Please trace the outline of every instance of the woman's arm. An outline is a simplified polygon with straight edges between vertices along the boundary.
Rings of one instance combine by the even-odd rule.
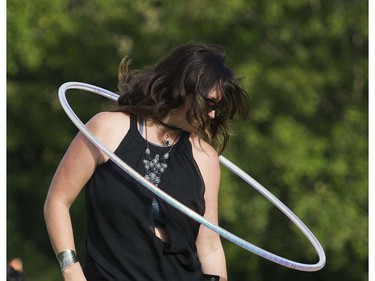
[[[82,133],[78,133],[70,145],[55,173],[48,192],[44,207],[44,215],[47,228],[53,248],[56,254],[62,251],[70,249],[75,251],[75,245],[69,210],[72,204],[82,189],[94,172],[97,166],[107,160],[106,156],[91,143]],[[116,128],[116,116],[111,113],[100,113],[94,117],[88,122],[87,127],[93,132],[96,137],[111,149],[114,149],[119,142],[118,140],[124,133],[113,132],[113,128]],[[85,280],[82,270],[78,262],[63,271],[64,280]]]
[[[202,148],[199,149],[195,144],[196,149],[194,153],[194,157],[198,165],[204,180],[206,188],[204,198],[205,196],[206,210],[204,216],[206,219],[215,224],[218,224],[218,196],[220,181],[220,168],[218,156],[215,150],[210,146],[202,142]],[[206,274],[219,275],[221,281],[227,281],[227,274],[225,254],[222,246],[220,236],[215,232],[202,225],[200,228],[196,243],[199,257],[202,267],[203,272]]]

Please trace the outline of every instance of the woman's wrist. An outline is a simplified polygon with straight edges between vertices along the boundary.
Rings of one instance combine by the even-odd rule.
[[[78,260],[74,251],[69,249],[70,250],[65,250],[58,253],[56,256],[58,260],[60,266],[61,272],[62,272],[69,267],[74,264],[78,262]]]

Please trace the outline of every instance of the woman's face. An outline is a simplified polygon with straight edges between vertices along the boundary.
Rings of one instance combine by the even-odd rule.
[[[212,103],[212,104],[216,104],[220,101],[222,97],[220,92],[219,92],[216,88],[212,90],[205,99],[206,99],[206,104],[208,108],[208,115],[210,119],[214,119],[219,114],[215,109],[211,109],[209,105]]]
[[[195,129],[188,122],[186,118],[187,114],[187,113],[191,107],[192,100],[192,96],[188,96],[185,103],[184,107],[169,116],[166,121],[169,125],[177,127],[185,131],[192,133],[194,133]],[[206,103],[209,104],[216,103],[220,101],[222,97],[220,92],[215,88],[215,89],[211,90],[207,97],[204,99],[206,99]],[[211,111],[209,106],[207,106],[207,113],[209,118],[212,119],[216,117],[216,111],[212,108]]]

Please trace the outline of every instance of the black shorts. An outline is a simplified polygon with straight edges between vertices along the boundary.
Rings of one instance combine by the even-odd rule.
[[[211,275],[203,274],[201,281],[219,281],[220,279],[220,277],[215,275]]]
[[[95,266],[93,262],[88,262],[88,259],[86,259],[83,268],[84,274],[87,280],[90,281],[106,281],[106,280],[101,274]],[[199,281],[219,281],[221,277],[214,275],[203,274],[203,275]]]

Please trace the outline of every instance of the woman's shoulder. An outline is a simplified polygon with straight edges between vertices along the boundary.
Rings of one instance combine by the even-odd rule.
[[[100,112],[92,117],[87,123],[86,126],[91,132],[97,138],[105,145],[109,148],[115,149],[117,147],[128,131],[130,126],[130,118],[127,114],[120,112]]]
[[[192,144],[193,156],[197,164],[203,178],[205,184],[206,190],[205,196],[217,196],[217,191],[219,187],[220,181],[220,169],[219,156],[216,150],[208,143],[192,133],[190,140]]]
[[[219,160],[217,151],[208,143],[195,134],[191,134],[190,137],[190,141],[192,145],[193,153],[194,157],[196,161],[202,161],[206,163],[218,162]]]
[[[109,122],[122,122],[130,120],[130,116],[128,114],[121,112],[104,111],[96,114],[89,120],[92,121],[98,122],[98,124],[103,124],[103,125]]]
[[[106,112],[102,112],[98,113],[91,118],[87,124],[87,126],[97,131],[101,131],[116,130],[120,128],[124,128],[129,127],[130,122],[130,118],[127,114],[120,112],[110,112],[104,111]]]

